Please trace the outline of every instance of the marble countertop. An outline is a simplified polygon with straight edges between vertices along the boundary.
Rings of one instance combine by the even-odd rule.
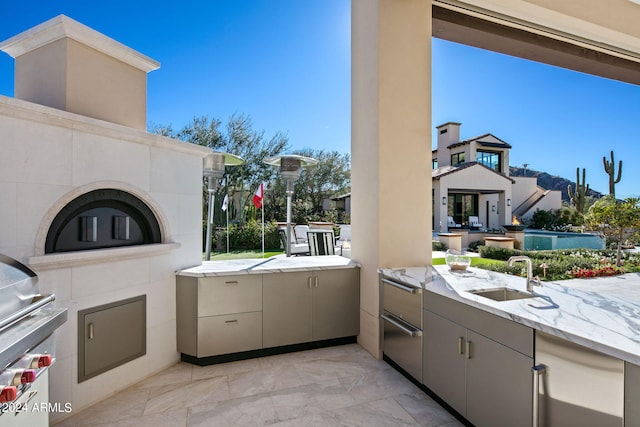
[[[328,256],[302,256],[298,257],[294,256],[288,258],[283,256],[279,256],[263,259],[242,259],[219,261],[205,261],[200,265],[185,269],[176,272],[178,276],[199,277],[222,276],[228,275],[273,273],[284,272],[305,271],[348,268],[355,268],[361,266],[348,258],[335,255]]]
[[[525,291],[525,279],[471,267],[464,273],[451,272],[448,266],[379,269],[381,273],[390,278],[416,286],[525,325],[640,366],[640,275],[629,274],[613,278],[544,282],[542,287],[534,287],[535,298],[498,302],[465,291],[469,290],[505,287]],[[434,270],[441,278],[434,275]]]

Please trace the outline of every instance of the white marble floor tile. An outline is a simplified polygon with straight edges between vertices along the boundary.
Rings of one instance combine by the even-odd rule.
[[[148,390],[129,388],[74,415],[58,424],[61,427],[78,427],[91,426],[138,418],[143,415],[144,407],[149,394]]]
[[[192,373],[194,366],[183,362],[180,362],[175,365],[134,385],[135,388],[145,388],[187,382],[192,380]]]
[[[384,362],[377,360],[358,345],[353,344],[202,367],[179,363],[98,404],[86,409],[59,423],[58,427],[115,427],[256,426],[394,426],[454,427],[461,424],[413,384]]]
[[[367,374],[368,369],[357,362],[333,359],[324,359],[312,360],[293,364],[302,381],[306,384],[323,381],[329,379],[351,376],[363,376]]]
[[[417,427],[419,425],[413,417],[400,405],[393,399],[389,398],[365,403],[337,410],[334,413],[340,424],[338,425],[347,426],[361,427],[382,426],[397,427],[406,426]]]
[[[164,413],[132,418],[111,423],[101,424],[94,427],[186,427],[188,408],[184,408],[179,410]]]
[[[243,397],[265,393],[281,389],[299,386],[303,384],[296,370],[289,366],[282,366],[272,368],[234,374],[228,376],[229,391],[231,398]]]
[[[262,367],[259,358],[254,359],[249,359],[225,363],[206,366],[193,366],[192,375],[193,381],[201,379],[247,372],[254,371]]]
[[[353,405],[357,403],[340,383],[337,378],[320,383],[309,384],[297,387],[280,390],[269,393],[277,415],[279,420],[287,420],[320,413]]]
[[[173,411],[182,408],[187,408],[205,403],[228,400],[230,396],[228,384],[226,376],[221,376],[191,382],[182,384],[178,386],[160,386],[150,389],[149,396],[144,409],[144,415]]]
[[[462,426],[462,424],[458,421],[448,412],[437,403],[424,393],[419,393],[410,395],[405,394],[394,397],[394,400],[400,404],[421,426],[428,427],[435,427],[448,426],[446,427]]]
[[[384,370],[368,370],[365,374],[340,377],[340,382],[349,392],[357,402],[361,403],[368,402],[404,394],[411,394],[424,393],[416,386],[398,372],[394,370]]]
[[[264,395],[246,398],[233,399],[226,401],[195,407],[190,409],[187,419],[187,427],[207,427],[218,426],[231,427],[260,426],[273,424],[278,421],[275,409],[269,396]]]

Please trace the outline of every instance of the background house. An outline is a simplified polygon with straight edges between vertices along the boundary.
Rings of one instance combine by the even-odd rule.
[[[509,176],[509,154],[511,145],[489,133],[466,140],[460,140],[460,123],[449,122],[436,127],[438,131],[437,148],[432,151],[432,184],[433,208],[432,225],[434,231],[448,231],[447,218],[452,217],[454,222],[463,227],[471,226],[469,217],[478,217],[482,229],[500,229],[501,224],[511,224],[513,214],[522,219],[528,219],[536,209],[559,209],[561,205],[561,195],[559,191],[545,190],[537,186],[535,178]]]

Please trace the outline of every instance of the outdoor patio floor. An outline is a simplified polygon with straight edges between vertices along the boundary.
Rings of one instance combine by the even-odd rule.
[[[357,344],[351,344],[201,367],[185,363],[179,363],[147,379],[112,397],[98,403],[57,424],[61,427],[76,426],[148,426],[152,427],[203,426],[427,426],[461,426],[458,421],[417,387],[385,362],[377,360]]]

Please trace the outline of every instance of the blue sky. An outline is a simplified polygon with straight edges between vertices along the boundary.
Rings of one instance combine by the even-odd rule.
[[[148,97],[148,120],[150,124],[170,125],[179,130],[195,116],[206,115],[224,120],[234,113],[245,113],[252,117],[255,128],[271,135],[277,131],[286,132],[293,148],[320,148],[349,152],[350,145],[350,2],[345,0],[222,0],[169,2],[140,0],[136,1],[82,2],[75,0],[1,0],[0,41],[10,37],[62,13],[160,62],[161,68],[149,74]],[[512,145],[510,164],[516,167],[528,162],[531,168],[575,180],[575,167],[587,168],[587,181],[595,191],[608,192],[607,177],[602,166],[602,157],[613,149],[617,159],[623,159],[623,180],[616,186],[618,196],[640,195],[640,158],[634,154],[640,141],[640,87],[591,76],[435,39],[433,43],[433,126],[452,121],[462,122],[461,137],[465,139],[490,132]],[[0,52],[0,95],[13,96],[13,59]]]

